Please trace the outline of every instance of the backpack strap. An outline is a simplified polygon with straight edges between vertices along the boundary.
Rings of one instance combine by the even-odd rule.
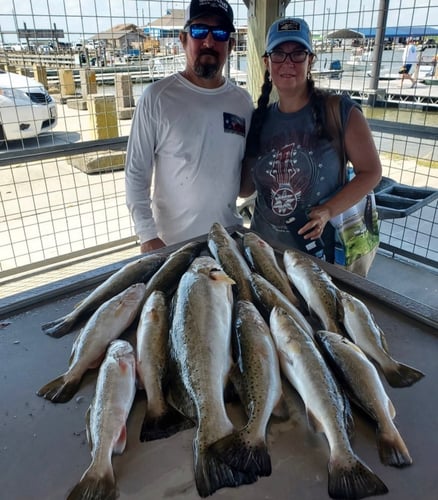
[[[341,120],[340,108],[341,96],[339,95],[328,95],[325,100],[326,116],[326,126],[330,135],[333,139],[333,144],[338,153],[343,168],[341,174],[342,185],[346,183],[346,179],[347,159],[344,145],[343,128]]]

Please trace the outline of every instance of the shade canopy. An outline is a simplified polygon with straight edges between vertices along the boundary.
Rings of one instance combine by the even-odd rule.
[[[362,33],[351,29],[340,29],[328,33],[326,37],[326,38],[333,39],[351,39],[363,38],[366,36]]]

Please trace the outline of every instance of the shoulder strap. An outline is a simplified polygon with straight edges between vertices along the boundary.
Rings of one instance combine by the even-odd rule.
[[[343,185],[346,181],[346,172],[347,160],[345,152],[343,134],[343,130],[340,112],[340,107],[341,95],[328,95],[326,98],[326,125],[329,133],[333,140],[334,147],[337,151],[343,167],[341,174]]]

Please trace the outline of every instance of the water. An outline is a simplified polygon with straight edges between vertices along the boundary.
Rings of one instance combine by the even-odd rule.
[[[370,107],[364,106],[364,112],[367,118],[379,119],[396,122],[434,127],[438,127],[438,111],[411,109],[404,109],[397,107]],[[318,53],[314,68],[319,71],[329,69],[332,61],[340,60],[344,71],[340,84],[344,88],[370,88],[370,78],[367,73],[371,66],[366,70],[357,70],[353,71],[344,64],[350,59],[351,48],[341,50],[335,50],[331,53]],[[386,50],[382,52],[381,75],[390,74],[397,75],[402,62],[403,48],[398,48],[394,50]],[[232,65],[243,72],[247,72],[247,57],[242,55],[232,54]],[[136,102],[149,83],[143,83],[133,84],[133,95]],[[428,48],[421,55],[426,62],[436,55],[437,49]],[[335,85],[337,80],[320,79],[317,84],[325,87]],[[100,87],[99,92],[113,94],[113,87]],[[387,88],[388,81],[380,80],[379,88]]]

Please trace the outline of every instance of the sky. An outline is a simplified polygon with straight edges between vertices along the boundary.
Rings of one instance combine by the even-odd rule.
[[[17,36],[5,33],[15,31],[16,27],[24,29],[24,22],[27,28],[46,29],[55,28],[64,30],[65,36],[64,41],[74,42],[82,38],[87,38],[99,32],[121,23],[132,23],[143,26],[165,14],[167,9],[181,9],[188,6],[189,1],[139,0],[0,0],[0,29],[3,42],[17,42]],[[376,27],[378,23],[378,10],[384,0],[292,0],[286,10],[286,15],[305,17],[314,32],[341,28]],[[402,26],[419,25],[438,26],[438,4],[436,0],[389,0],[389,6],[387,26]],[[248,12],[243,0],[231,0],[237,25],[246,25]]]

